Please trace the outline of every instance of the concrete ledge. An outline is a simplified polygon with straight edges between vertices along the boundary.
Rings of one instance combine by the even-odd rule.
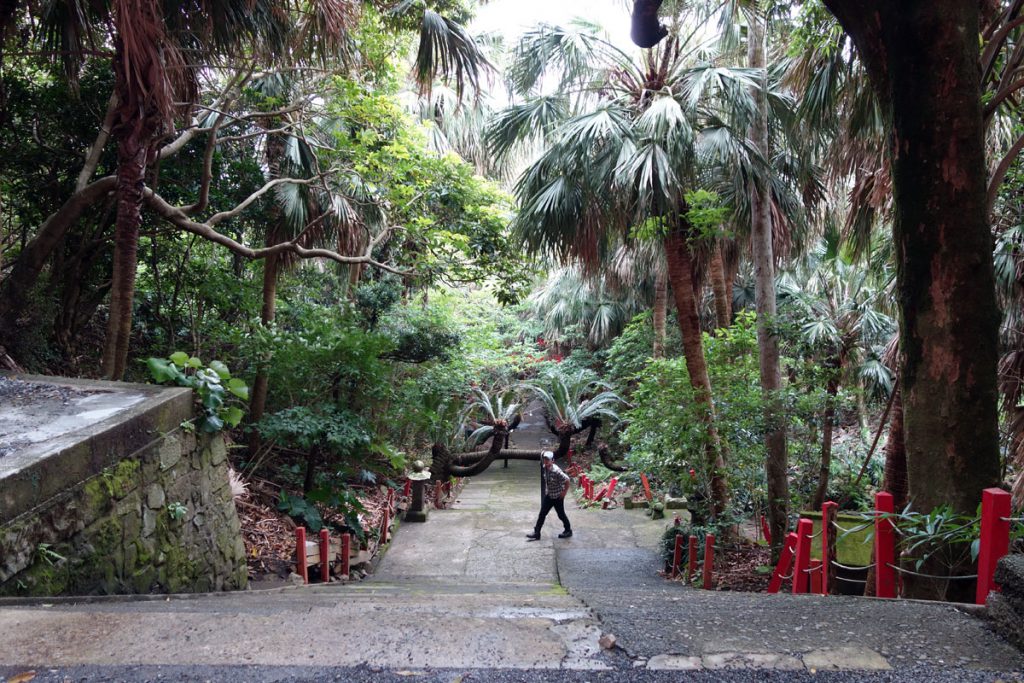
[[[128,457],[151,444],[192,417],[192,391],[187,388],[167,388],[150,385],[45,377],[30,375],[8,375],[11,379],[69,387],[82,390],[142,394],[142,400],[98,422],[32,445],[0,459],[0,526],[36,508],[61,493],[97,475],[107,467]]]

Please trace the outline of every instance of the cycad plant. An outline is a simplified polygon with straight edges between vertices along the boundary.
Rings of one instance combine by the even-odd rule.
[[[586,446],[591,446],[597,431],[605,419],[618,422],[620,418],[616,409],[626,405],[625,401],[613,391],[611,385],[597,379],[588,371],[582,370],[574,375],[567,376],[559,372],[552,373],[523,386],[540,400],[543,406],[543,413],[548,429],[557,437],[559,445],[555,455],[556,459],[565,457],[571,446],[571,438],[587,429],[591,430]]]

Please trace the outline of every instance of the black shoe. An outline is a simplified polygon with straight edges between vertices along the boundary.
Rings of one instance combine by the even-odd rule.
[[[573,533],[571,530],[566,530],[564,531],[558,535],[558,538],[567,538],[572,537]]]
[[[536,532],[535,532],[531,534],[527,534],[526,537],[528,541],[533,541],[540,540],[540,534]]]

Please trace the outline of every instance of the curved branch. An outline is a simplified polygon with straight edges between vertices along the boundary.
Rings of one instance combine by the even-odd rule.
[[[503,460],[505,459],[512,460],[539,461],[542,451],[538,450],[503,449],[495,455],[495,459]],[[452,462],[457,465],[470,465],[477,464],[489,454],[486,452],[476,451],[478,452],[465,452],[452,455]]]
[[[80,172],[76,181],[75,191],[80,192],[86,188],[89,180],[95,172],[103,151],[110,137],[116,111],[119,101],[116,92],[113,92],[109,99],[106,113],[99,132],[87,155],[85,163]]]
[[[997,93],[985,106],[983,112],[983,116],[986,120],[994,114],[1000,104],[1014,93],[1024,87],[1024,77],[1015,81]]]
[[[991,215],[999,190],[1001,184],[1008,172],[1014,161],[1024,149],[1024,135],[1021,135],[1000,162],[989,181],[987,197],[987,214]]]
[[[481,459],[475,463],[467,466],[461,466],[453,464],[450,460],[447,468],[448,474],[452,476],[463,477],[467,477],[479,475],[487,469],[496,458],[501,451],[501,448],[508,433],[506,429],[495,428],[492,434],[491,446]]]
[[[151,189],[147,187],[144,191],[145,201],[154,211],[168,221],[181,229],[225,247],[236,254],[254,260],[277,254],[292,253],[301,258],[323,258],[344,264],[364,264],[402,276],[410,275],[407,271],[374,260],[369,251],[361,256],[346,256],[332,250],[319,248],[305,248],[293,240],[258,249],[250,248],[215,230],[210,222],[200,223],[190,219],[182,210],[170,204]],[[255,200],[252,196],[265,194],[271,186],[289,182],[308,184],[315,182],[316,178],[307,180],[283,179],[272,180],[242,203],[247,207]],[[230,211],[221,212],[215,216],[237,215],[241,209],[237,207]]]

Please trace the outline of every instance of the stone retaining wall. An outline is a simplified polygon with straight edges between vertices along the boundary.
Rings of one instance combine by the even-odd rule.
[[[989,615],[1000,634],[1020,648],[1024,650],[1024,554],[1010,554],[1001,559],[995,573],[995,580],[1001,587],[1001,592],[990,592],[986,603]]]
[[[0,595],[37,595],[172,592],[197,592],[245,588],[247,580],[244,546],[228,480],[225,442],[221,435],[197,435],[191,431],[192,398],[190,390],[145,388],[148,398],[143,403],[88,430],[70,435],[49,451],[13,465],[6,462],[0,477]]]

